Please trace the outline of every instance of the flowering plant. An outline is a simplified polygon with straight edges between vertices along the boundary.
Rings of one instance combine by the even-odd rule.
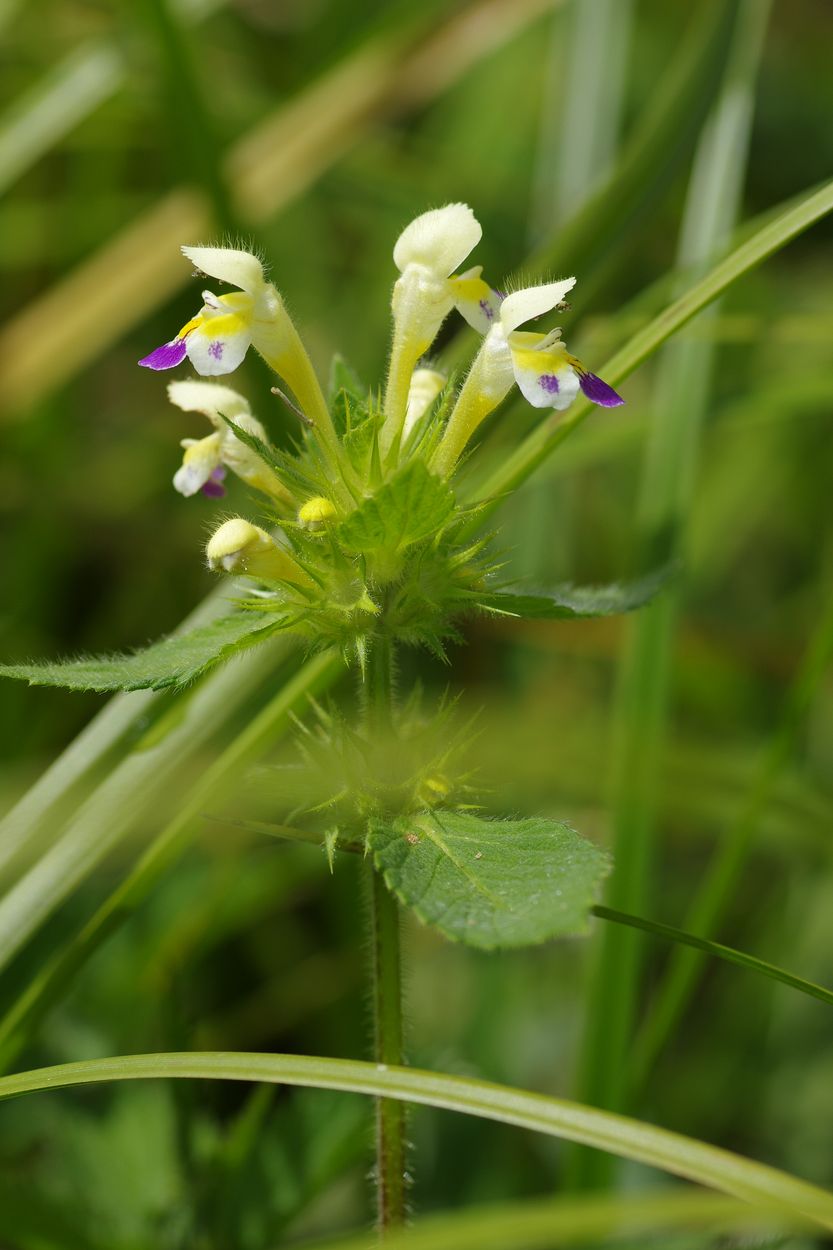
[[[95,690],[182,687],[237,652],[290,630],[311,650],[337,653],[360,673],[363,713],[357,720],[319,706],[315,726],[301,730],[304,761],[304,834],[284,824],[272,829],[281,836],[318,837],[332,859],[337,848],[371,857],[376,1057],[386,1063],[402,1059],[397,909],[400,902],[451,938],[485,948],[520,945],[586,932],[590,911],[608,864],[607,856],[564,822],[542,817],[486,819],[457,761],[461,733],[448,733],[450,706],[426,719],[416,697],[402,697],[394,687],[399,648],[420,645],[444,661],[466,615],[481,613],[549,619],[603,615],[637,608],[655,593],[663,578],[655,575],[628,586],[529,588],[514,584],[493,534],[482,529],[490,499],[461,500],[456,479],[479,428],[515,386],[533,407],[563,412],[581,391],[594,404],[614,408],[623,399],[568,351],[558,327],[542,331],[521,328],[559,309],[576,281],[571,277],[504,293],[486,283],[479,267],[457,273],[482,234],[469,207],[453,204],[424,213],[406,227],[394,247],[393,336],[387,381],[381,399],[337,359],[327,397],[284,303],[256,255],[230,248],[186,247],[182,251],[200,273],[235,289],[223,295],[204,290],[202,308],[176,335],[139,362],[157,372],[189,361],[201,379],[170,382],[167,395],[178,409],[207,418],[212,431],[199,439],[187,438],[173,485],[183,495],[223,496],[226,473],[236,474],[257,494],[258,518],[228,517],[212,532],[205,550],[210,569],[236,578],[233,597],[216,619],[130,655],[57,664],[4,666],[2,673],[32,682]],[[253,346],[292,394],[276,389],[300,418],[298,438],[292,451],[276,447],[244,397],[216,378],[233,373]],[[380,1103],[379,1156],[380,1211],[403,1210],[404,1136],[399,1106]],[[482,339],[460,386],[426,358],[444,320],[455,308]]]
[[[236,288],[219,296],[206,289],[200,311],[171,339],[139,362],[150,370],[170,370],[188,359],[202,379],[170,382],[167,393],[174,406],[209,420],[211,434],[183,440],[184,458],[173,479],[180,494],[222,497],[226,472],[233,472],[258,494],[258,520],[229,516],[210,534],[205,553],[210,569],[239,578],[236,597],[217,619],[131,655],[38,666],[5,666],[6,676],[96,690],[181,687],[217,663],[282,631],[297,632],[310,650],[336,649],[361,672],[366,710],[361,740],[340,718],[322,717],[316,733],[318,777],[351,777],[315,810],[329,814],[328,846],[363,840],[398,896],[452,937],[482,946],[509,945],[582,931],[606,858],[571,829],[556,822],[482,820],[451,765],[456,753],[447,743],[425,750],[425,723],[413,700],[396,700],[393,678],[398,647],[421,645],[445,661],[448,641],[460,639],[460,620],[473,612],[542,618],[601,615],[633,609],[651,597],[662,579],[648,578],[628,586],[534,590],[513,584],[493,537],[479,525],[489,500],[461,503],[455,491],[457,472],[476,431],[516,385],[533,407],[563,411],[580,392],[596,404],[613,408],[623,399],[568,351],[558,327],[542,332],[520,328],[560,308],[576,280],[570,277],[504,293],[486,283],[480,267],[457,272],[481,237],[481,227],[466,204],[453,204],[423,213],[407,226],[394,246],[393,342],[383,399],[361,385],[346,363],[336,359],[327,398],[283,300],[255,255],[231,248],[183,247],[183,252],[201,274]],[[231,374],[253,346],[292,392],[290,404],[300,419],[299,438],[291,452],[275,447],[244,397],[216,378]],[[482,336],[480,346],[460,387],[424,359],[453,308]],[[493,852],[461,870],[454,840],[494,843]],[[553,883],[530,900],[524,884],[542,877]],[[504,874],[507,858],[523,867],[521,883]],[[451,872],[448,880],[434,873],[439,861]]]

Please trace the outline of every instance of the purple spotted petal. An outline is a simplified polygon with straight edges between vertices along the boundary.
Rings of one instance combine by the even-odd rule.
[[[175,339],[159,347],[147,356],[139,361],[139,365],[158,371],[166,370],[177,366],[184,360],[186,353],[186,343],[185,338],[175,338]]]
[[[210,498],[221,498],[225,496],[226,492],[222,483],[226,476],[226,469],[222,466],[218,466],[201,488],[201,493]]]
[[[586,372],[581,372],[579,378],[581,389],[584,394],[591,402],[604,407],[613,407],[622,405],[625,401],[616,391],[596,375]]]

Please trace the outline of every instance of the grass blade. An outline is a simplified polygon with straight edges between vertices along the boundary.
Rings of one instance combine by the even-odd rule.
[[[212,208],[214,224],[226,234],[240,233],[222,163],[220,139],[189,41],[185,38],[183,20],[175,11],[171,0],[141,0],[136,11],[142,13],[157,50],[164,87],[164,98],[160,119],[160,131],[167,141],[172,174],[177,175],[183,161],[188,165],[193,183],[201,187]]]
[[[151,712],[165,696],[160,692],[143,691],[119,695],[111,699],[58,758],[0,821],[0,883],[21,857],[33,858],[59,830],[63,813],[80,794],[85,780]],[[217,587],[188,615],[175,632],[181,632],[210,620],[226,609],[230,594],[228,585]],[[232,589],[231,596],[235,597],[241,591]]]
[[[671,668],[671,648],[678,608],[678,593],[674,588],[632,623],[620,669],[612,752],[613,866],[606,899],[616,910],[642,914],[647,908],[656,833],[656,806]],[[669,559],[678,554],[679,542],[693,492],[701,429],[706,413],[715,345],[706,339],[688,336],[675,341],[664,350],[654,401],[655,418],[645,452],[640,492],[637,540],[639,564],[661,553]],[[758,0],[744,0],[723,89],[701,139],[691,177],[679,248],[679,264],[705,267],[724,246],[738,211],[753,110],[754,86],[769,9]],[[596,968],[590,989],[579,1080],[581,1098],[616,1111],[627,1105],[628,1068],[640,981],[643,947],[638,933],[605,928],[598,946]],[[611,1182],[611,1159],[581,1151],[573,1159],[575,1184],[588,1189]]]
[[[775,1228],[784,1231],[785,1217],[766,1217],[733,1199],[709,1193],[681,1190],[677,1192],[649,1192],[644,1194],[606,1195],[545,1201],[530,1200],[520,1203],[480,1207],[463,1212],[446,1213],[419,1219],[414,1226],[385,1238],[386,1250],[507,1250],[551,1250],[555,1246],[584,1244],[612,1236],[654,1236],[678,1230],[687,1233],[702,1229],[713,1235],[719,1232],[752,1233],[761,1236]],[[313,1245],[308,1250],[376,1250],[378,1239],[366,1233]]]
[[[149,748],[129,754],[82,806],[59,838],[0,900],[0,969],[5,968],[37,929],[139,821],[153,811],[163,790],[246,700],[261,688],[265,676],[288,651],[291,645],[280,638],[238,658],[219,669],[214,680],[199,687],[185,703],[182,719]]]
[[[70,941],[30,979],[23,992],[0,1020],[0,1071],[8,1068],[47,1011],[71,985],[73,976],[102,943],[142,902],[159,879],[189,843],[202,813],[214,804],[233,783],[288,726],[293,713],[302,711],[307,701],[344,671],[340,658],[327,653],[309,661],[246,726],[244,730],[202,775],[198,784],[191,790],[184,805],[148,848],[134,868],[96,912],[78,936]]]
[[[0,118],[0,194],[6,190],[123,86],[127,77],[125,59],[117,45],[103,40],[90,40],[75,48],[66,58],[59,62]],[[224,4],[225,0],[182,0],[177,6],[183,19],[192,23],[203,19]],[[8,18],[4,9],[0,6],[0,28]]]
[[[638,124],[631,133],[610,176],[566,223],[562,223],[529,259],[522,272],[525,278],[547,272],[583,272],[619,250],[624,255],[623,242],[642,214],[667,187],[692,150],[724,72],[738,5],[710,1],[698,8],[680,40],[679,50],[670,62]],[[591,295],[591,284],[584,283],[572,301],[574,307]],[[582,108],[587,105],[584,87],[576,94]]]
[[[831,598],[810,641],[798,674],[788,695],[781,722],[763,758],[758,776],[735,822],[720,842],[706,876],[686,917],[686,928],[700,940],[717,925],[724,914],[746,857],[777,782],[794,750],[799,734],[833,658],[833,602]],[[652,1006],[638,1037],[633,1061],[632,1076],[635,1087],[641,1085],[657,1055],[680,1020],[697,983],[702,961],[691,952],[676,952],[655,993]]]
[[[833,991],[798,976],[749,954],[675,927],[629,914],[597,904],[592,910],[595,916],[619,925],[628,926],[694,949],[778,981],[833,1006]]]
[[[571,9],[570,52],[567,59],[561,140],[558,148],[556,200],[557,218],[563,223],[570,214],[583,211],[588,197],[601,180],[607,180],[614,163],[624,105],[624,86],[632,11],[632,0],[585,0]]]
[[[125,1056],[64,1064],[0,1078],[0,1100],[34,1092],[108,1081],[176,1078],[264,1082],[342,1091],[396,1099],[459,1112],[589,1145],[685,1178],[769,1210],[801,1216],[828,1230],[833,1230],[833,1194],[769,1166],[646,1123],[568,1101],[469,1078],[395,1066],[384,1068],[369,1062],[304,1056],[227,1052],[183,1053]]]

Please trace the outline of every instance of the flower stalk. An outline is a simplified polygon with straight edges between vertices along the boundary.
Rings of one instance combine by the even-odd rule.
[[[388,888],[381,873],[371,861],[369,865],[371,968],[371,992],[375,1061],[380,1068],[403,1065],[403,1026],[399,904]],[[375,1137],[375,1173],[377,1188],[377,1227],[381,1236],[405,1223],[407,1208],[407,1147],[404,1104],[380,1097],[376,1102]],[[380,636],[368,655],[366,673],[366,713],[368,733],[373,736],[393,733],[393,689],[394,655],[390,640]]]

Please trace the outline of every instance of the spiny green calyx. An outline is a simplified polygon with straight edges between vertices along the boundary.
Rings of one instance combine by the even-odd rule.
[[[465,538],[472,512],[459,506],[451,484],[429,469],[426,456],[436,438],[436,425],[415,431],[405,444],[384,458],[380,447],[381,411],[354,387],[337,386],[331,398],[333,425],[337,433],[335,448],[323,449],[314,429],[306,426],[294,454],[282,452],[237,428],[234,433],[275,473],[291,496],[294,515],[287,515],[280,500],[271,505],[267,521],[273,524],[276,546],[286,557],[286,571],[270,571],[266,560],[234,565],[233,571],[251,574],[258,582],[257,597],[247,605],[276,627],[301,633],[313,648],[336,646],[361,665],[375,638],[424,647],[443,657],[445,642],[457,636],[454,620],[475,604],[494,568],[486,554],[486,540]]]

